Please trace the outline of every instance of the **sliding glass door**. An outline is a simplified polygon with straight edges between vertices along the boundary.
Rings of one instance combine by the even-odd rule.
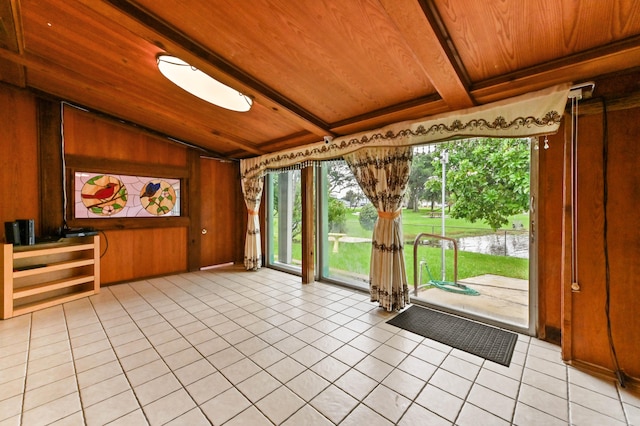
[[[301,195],[301,174],[299,169],[275,174],[267,174],[266,179],[266,192],[267,202],[266,206],[267,218],[267,228],[266,253],[268,266],[298,274],[301,274],[301,232],[302,228]]]
[[[533,152],[530,139],[503,139],[481,138],[444,143],[428,148],[415,150],[412,166],[413,185],[409,190],[403,220],[407,274],[411,282],[412,300],[523,332],[529,332],[535,316],[535,277],[529,273],[535,270],[535,250],[529,250],[533,240],[530,231],[535,212],[532,204],[536,197],[535,176],[531,177]]]
[[[537,310],[535,250],[529,250],[534,241],[530,224],[535,221],[533,202],[536,198],[535,161],[537,152],[529,139],[481,139],[416,147],[402,215],[406,269],[413,302],[425,304],[524,332],[531,332]],[[364,195],[345,161],[331,161],[315,167],[315,278],[368,291],[373,228],[378,212]],[[301,275],[301,174],[299,170],[267,175],[267,261],[269,266]]]
[[[333,282],[337,282],[368,290],[370,255],[371,257],[371,236],[374,217],[369,217],[369,223],[363,223],[363,211],[370,211],[373,206],[369,202],[360,189],[350,170],[344,161],[325,162],[318,168],[317,179],[318,194],[317,209],[318,216],[317,223],[318,246],[320,279]]]

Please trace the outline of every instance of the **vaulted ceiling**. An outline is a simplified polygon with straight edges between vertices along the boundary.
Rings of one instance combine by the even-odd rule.
[[[232,158],[244,158],[321,140],[326,135],[338,136],[374,128],[395,122],[480,105],[568,81],[580,82],[640,65],[640,1],[631,0],[188,0],[0,0],[0,81],[58,98],[138,125],[202,148],[211,154]],[[209,104],[177,88],[158,72],[155,59],[163,52],[177,56],[254,99],[254,105],[248,113],[231,112]]]

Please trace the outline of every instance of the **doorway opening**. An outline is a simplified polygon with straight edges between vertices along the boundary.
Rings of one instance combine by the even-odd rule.
[[[535,251],[531,248],[535,241],[531,231],[535,218],[536,183],[537,139],[502,139],[480,138],[448,142],[415,148],[403,222],[404,239],[410,250],[405,250],[405,259],[413,302],[429,305],[444,310],[529,334],[534,332],[536,309]]]

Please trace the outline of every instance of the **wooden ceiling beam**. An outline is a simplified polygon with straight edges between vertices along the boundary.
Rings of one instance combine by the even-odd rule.
[[[640,36],[635,36],[620,41],[531,67],[523,69],[475,84],[471,92],[476,99],[483,104],[541,89],[557,84],[568,82],[579,82],[601,75],[613,73],[630,68],[630,64],[640,64]]]
[[[4,60],[0,60],[0,81],[2,81],[21,88],[26,88],[26,77],[24,67],[12,62]]]
[[[431,115],[449,111],[449,107],[443,99],[436,95],[426,97],[403,103],[337,122],[331,124],[331,129],[337,135],[345,135],[373,129],[398,122],[425,117]]]
[[[134,31],[136,35],[144,37],[154,44],[159,45],[158,36],[164,40],[161,45],[168,50],[171,44],[197,58],[200,63],[192,63],[205,72],[251,97],[257,102],[277,113],[282,114],[306,130],[319,136],[329,134],[329,125],[319,118],[250,75],[235,66],[219,55],[202,45],[142,7],[134,1],[126,0],[104,0],[104,2],[87,2],[88,6],[108,16],[121,22],[122,14],[139,24],[141,28],[146,29],[145,33]],[[118,12],[118,16],[115,16],[104,8],[105,3]],[[168,52],[174,54],[179,52]],[[187,60],[190,58],[181,58]]]
[[[262,149],[268,152],[274,152],[282,150],[301,146],[313,143],[319,142],[323,139],[315,135],[305,131],[297,134],[293,134],[282,138],[272,140],[260,145]]]
[[[4,0],[0,2],[0,47],[2,47],[17,53],[21,53],[23,50],[23,46],[19,18],[18,7],[15,0]]]
[[[451,110],[461,109],[473,106],[474,102],[469,93],[463,79],[461,71],[452,58],[454,54],[452,50],[444,40],[445,38],[429,19],[434,20],[435,9],[429,8],[428,2],[412,0],[380,0],[388,15],[390,20],[394,22],[397,28],[403,36],[435,88]]]
[[[16,0],[4,0],[0,2],[0,47],[16,53],[23,53],[23,41],[18,4]],[[20,87],[26,87],[26,75],[24,67],[10,61],[2,60],[0,63],[0,81],[4,81]]]

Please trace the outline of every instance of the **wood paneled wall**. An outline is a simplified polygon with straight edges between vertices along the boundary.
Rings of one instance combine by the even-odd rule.
[[[608,158],[610,178],[608,196],[608,248],[610,261],[611,315],[613,339],[617,349],[620,366],[625,372],[633,377],[640,379],[640,207],[640,173],[638,169],[640,156],[640,108],[616,111],[609,114],[610,141]],[[597,305],[601,307],[604,303],[605,294],[601,283]],[[587,232],[582,244],[588,244],[591,237]],[[589,354],[592,350],[585,344],[584,353]],[[604,271],[604,265],[599,266]],[[586,324],[587,329],[592,324]]]
[[[187,148],[132,127],[66,105],[63,110],[64,126],[64,141],[65,155],[98,160],[108,170],[111,163],[116,173],[120,164],[126,164],[129,171],[134,172],[136,162],[145,167],[144,176],[149,172],[147,166],[152,164],[157,171],[157,176],[163,177],[163,168],[174,167],[183,168],[187,174]],[[102,231],[101,247],[107,247],[102,258],[102,283],[107,284],[139,278],[188,271],[188,226],[167,227],[159,222],[157,227],[152,222],[139,229],[109,229],[109,223],[105,222],[101,227]]]
[[[579,292],[565,293],[567,299],[562,302],[569,315],[565,315],[564,322],[570,321],[566,346],[571,350],[563,351],[565,357],[573,361],[613,369],[612,353],[608,337],[608,324],[605,308],[607,296],[607,283],[605,241],[607,245],[610,275],[609,285],[610,315],[610,327],[620,367],[626,374],[640,379],[640,357],[637,352],[640,347],[640,294],[638,290],[640,283],[640,212],[638,208],[640,197],[640,172],[638,166],[640,147],[638,140],[640,133],[640,107],[609,112],[607,118],[608,127],[607,194],[607,232],[605,240],[605,190],[603,148],[605,127],[602,114],[581,116],[579,120],[578,157],[578,228],[577,251]]]
[[[638,208],[640,197],[640,143],[640,109],[635,101],[629,101],[629,94],[640,92],[640,80],[637,75],[596,81],[595,99],[584,100],[578,124],[578,222],[577,255],[579,292],[571,292],[571,254],[570,249],[571,205],[564,205],[565,200],[571,200],[571,173],[568,169],[569,143],[571,137],[570,118],[566,115],[563,126],[557,134],[549,137],[550,149],[541,151],[540,159],[539,214],[539,336],[559,343],[561,338],[565,361],[610,374],[614,368],[608,336],[608,323],[605,307],[607,297],[604,226],[604,204],[603,149],[605,125],[601,105],[603,96],[611,106],[607,114],[608,140],[608,172],[607,238],[610,268],[610,327],[620,368],[636,385],[640,376],[640,358],[637,353],[640,343],[640,294],[638,290],[640,283],[640,212]]]
[[[36,218],[36,229],[40,231],[39,210],[40,202],[38,164],[37,128],[36,109],[36,98],[27,92],[0,84],[0,128],[3,132],[0,136],[0,201],[0,222],[2,226],[2,232],[4,236],[4,222],[19,219]]]
[[[0,223],[21,218],[36,218],[37,236],[48,235],[62,225],[61,197],[62,177],[47,175],[46,171],[62,170],[62,155],[47,155],[47,150],[61,143],[53,138],[60,135],[60,118],[64,118],[64,141],[65,153],[68,158],[86,158],[93,164],[104,164],[108,170],[110,164],[126,165],[127,170],[133,170],[136,164],[142,164],[147,171],[156,169],[159,177],[168,170],[186,175],[184,194],[188,192],[189,206],[184,206],[185,216],[179,219],[179,225],[168,225],[162,218],[155,222],[146,221],[133,227],[100,225],[103,252],[101,282],[107,284],[147,277],[200,269],[200,158],[197,151],[133,126],[65,105],[62,115],[59,102],[42,100],[28,92],[0,83],[0,125],[4,133],[0,140],[0,148],[4,154],[0,156],[0,198],[5,201],[0,206]],[[236,244],[235,240],[243,237],[246,220],[238,178],[239,172],[237,163],[223,163],[215,161],[210,172],[215,189],[233,203],[225,201],[210,209],[215,218],[210,235],[214,242],[217,257],[226,261],[242,262],[244,239]],[[40,226],[44,221],[51,225],[45,230]],[[234,235],[234,243],[230,244],[230,232]],[[41,188],[57,188],[43,192]],[[215,232],[218,227],[226,232]],[[83,226],[73,222],[70,226]]]
[[[187,227],[177,227],[175,228],[156,228],[129,230],[116,230],[106,231],[101,236],[101,248],[104,254],[101,260],[101,279],[103,283],[111,283],[131,280],[142,277],[150,277],[180,272],[184,272],[187,268],[187,256],[186,251]]]
[[[69,106],[64,106],[64,117],[65,154],[82,156],[105,160],[117,160],[157,165],[159,172],[163,166],[172,166],[187,167],[187,149],[177,144],[112,120],[106,120],[95,115]]]

